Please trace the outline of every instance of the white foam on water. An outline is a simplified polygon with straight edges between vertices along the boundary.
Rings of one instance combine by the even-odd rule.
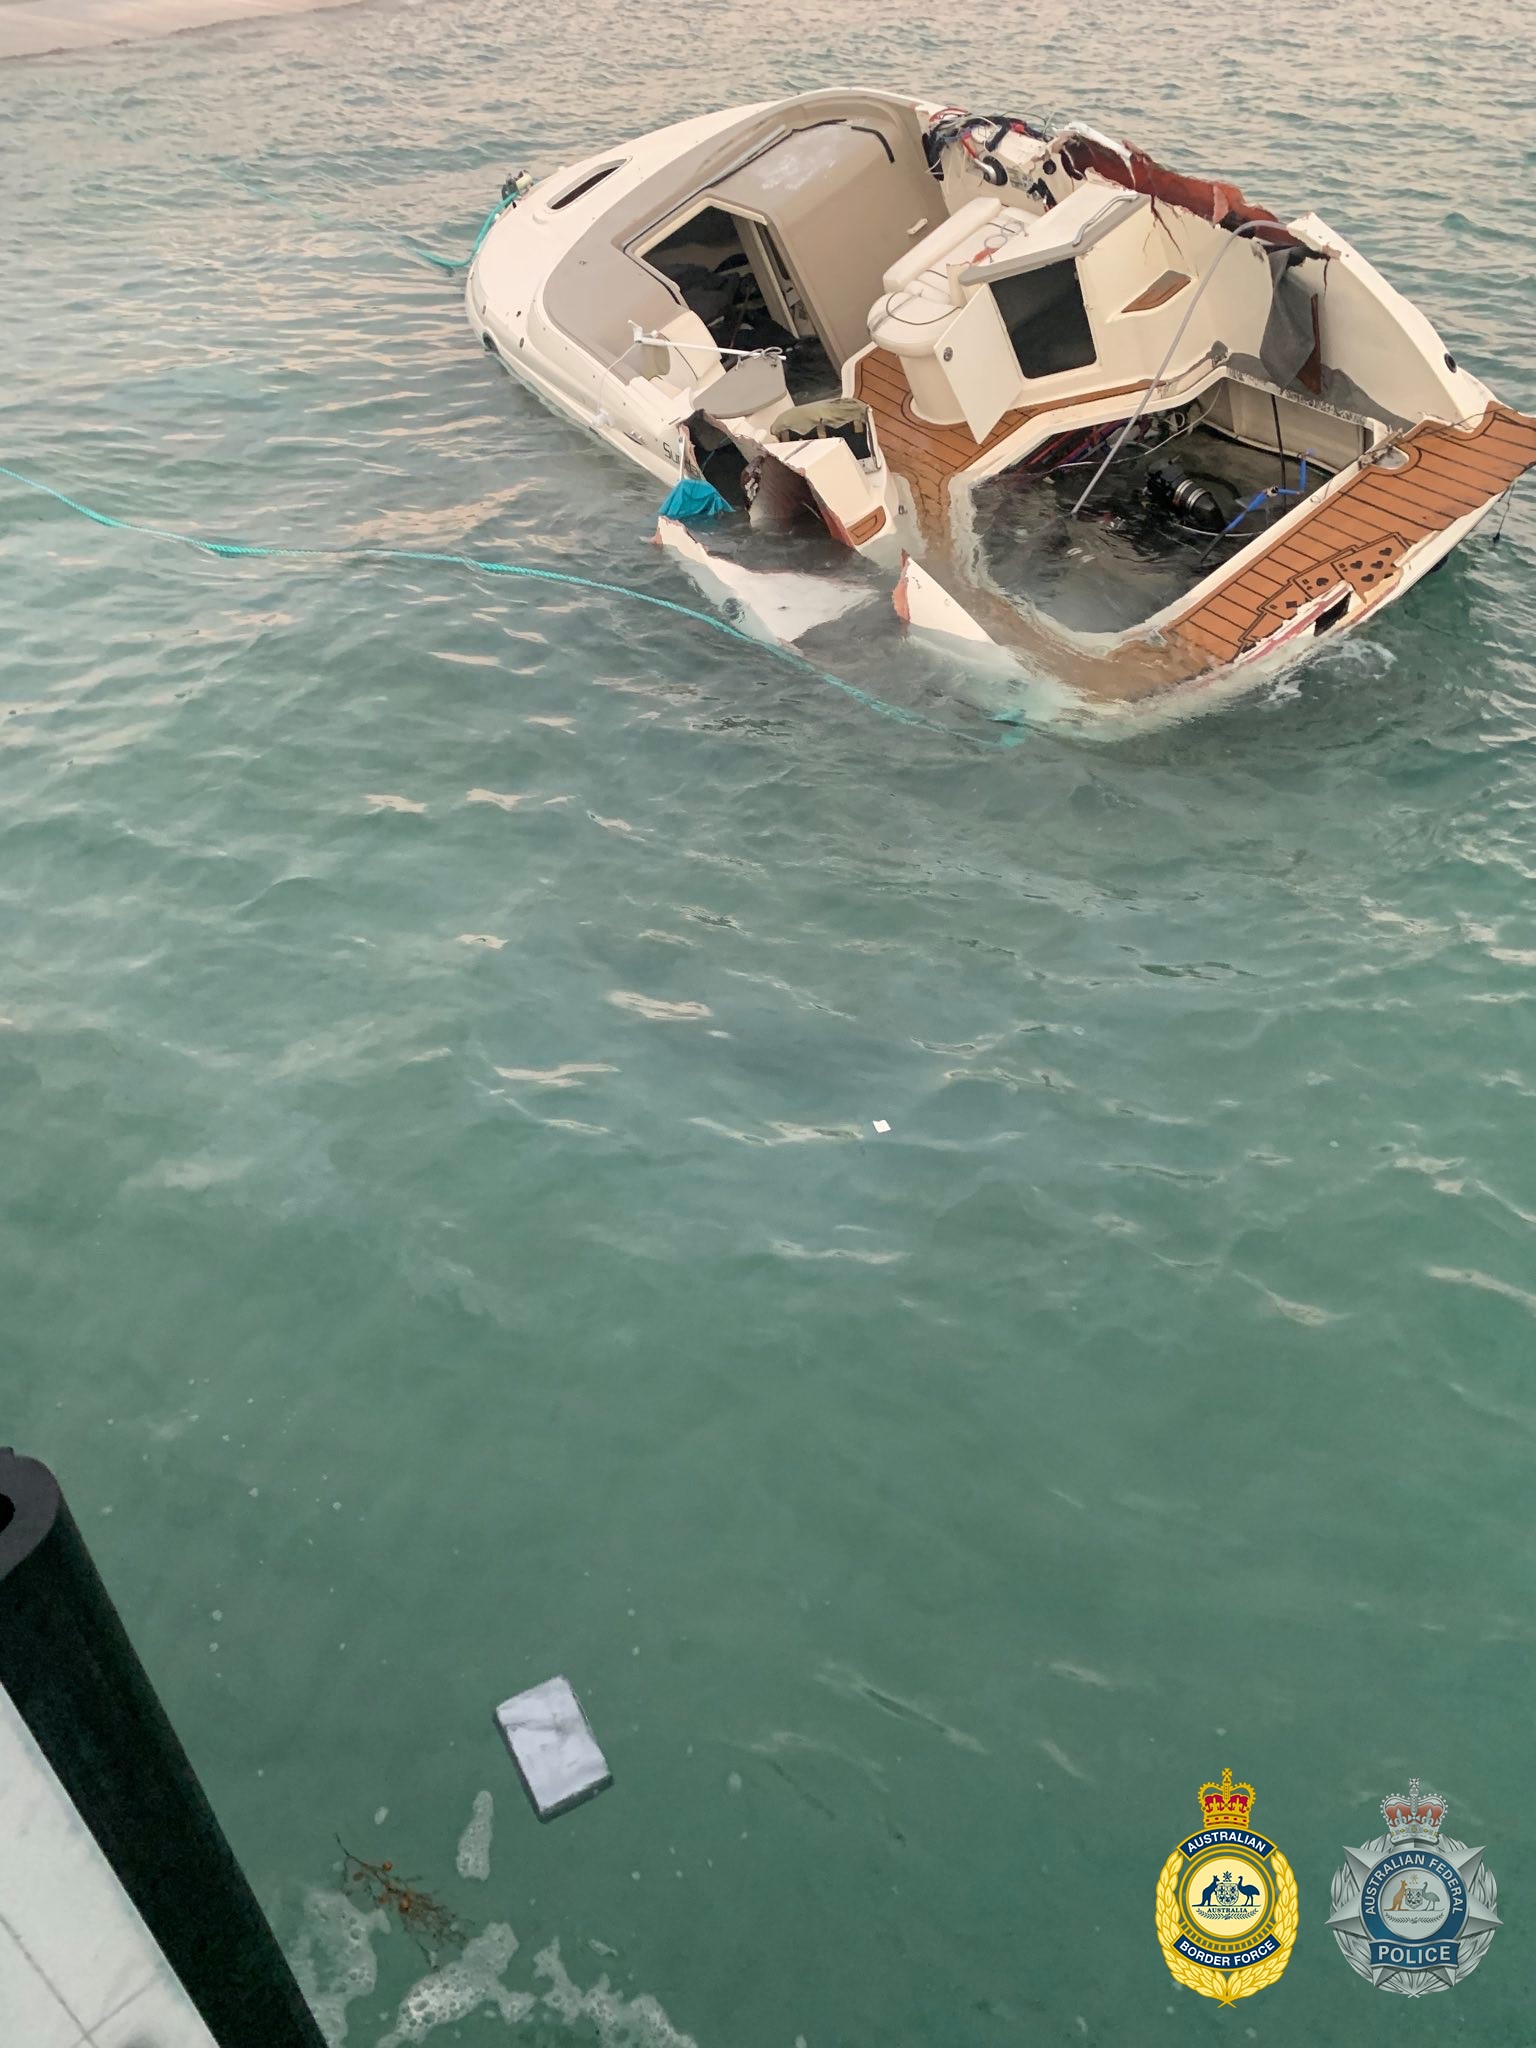
[[[461,1878],[484,1881],[490,1876],[494,1799],[489,1789],[476,1793],[471,1817],[460,1837],[457,1850],[457,1869]]]
[[[316,1889],[307,1894],[302,1925],[288,1962],[329,2048],[342,2048],[350,2031],[346,2010],[355,2000],[371,1995],[377,1987],[378,1965],[373,1948],[373,1935],[388,1931],[389,1921],[380,1909],[364,1911],[342,1892]]]
[[[407,1991],[398,2009],[394,2026],[378,2043],[376,2048],[404,2048],[404,2044],[421,2042],[440,2027],[457,2024],[483,2008],[492,2007],[508,2025],[514,2025],[532,2013],[537,2002],[531,1993],[510,1990],[501,1980],[519,1945],[512,1928],[504,1923],[493,1923],[469,1941],[458,1959],[425,1975]]]
[[[619,1071],[617,1067],[609,1063],[589,1062],[567,1062],[549,1069],[496,1067],[495,1072],[502,1078],[517,1082],[528,1082],[553,1088],[569,1088],[584,1085],[583,1077],[590,1074],[607,1074]]]
[[[1395,650],[1380,640],[1357,632],[1324,648],[1321,658],[1326,664],[1357,665],[1372,671],[1386,672],[1397,665],[1398,657]]]
[[[903,1250],[880,1251],[848,1247],[810,1247],[791,1240],[772,1240],[769,1247],[773,1254],[784,1259],[813,1262],[850,1262],[878,1267],[900,1262],[909,1255]]]
[[[455,2026],[477,2014],[496,2015],[511,2029],[534,2016],[553,2019],[603,2048],[698,2048],[693,2038],[674,2027],[658,2001],[646,1993],[627,1999],[612,1989],[605,1974],[586,1990],[574,1982],[562,1959],[559,1941],[554,1939],[533,1961],[533,1976],[545,1987],[540,1993],[510,1989],[503,1979],[520,1946],[510,1925],[495,1922],[468,1943],[459,1959],[420,1978],[402,1997],[392,2028],[375,2043],[375,2048],[411,2048],[443,2027]],[[328,2048],[334,2048],[346,2036],[344,2019],[341,2034],[326,2033]],[[599,1942],[588,1944],[605,1955],[615,1952]],[[347,1903],[339,1895],[321,1894],[320,1898]]]
[[[862,1127],[851,1123],[823,1126],[806,1126],[772,1120],[767,1123],[766,1133],[737,1128],[707,1117],[689,1118],[691,1125],[748,1146],[773,1146],[808,1143],[862,1140]]]
[[[541,1999],[543,2007],[571,2026],[585,2020],[595,2027],[599,2048],[698,2048],[693,2038],[674,2028],[660,2004],[646,1993],[627,2000],[612,1990],[605,1974],[589,1990],[583,1991],[572,1980],[561,1958],[559,1942],[556,1938],[534,1960],[534,1975],[549,1984]]]
[[[707,1005],[696,1001],[671,1002],[634,991],[614,990],[607,993],[607,1000],[613,1005],[656,1021],[689,1021],[707,1017],[713,1014]]]
[[[532,799],[532,793],[517,793],[497,792],[481,786],[468,790],[465,801],[472,803],[489,804],[509,812]]]

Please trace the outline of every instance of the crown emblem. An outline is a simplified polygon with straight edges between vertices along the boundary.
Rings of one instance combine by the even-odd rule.
[[[1437,1841],[1448,1806],[1446,1799],[1438,1793],[1421,1792],[1420,1781],[1415,1777],[1410,1779],[1408,1795],[1392,1795],[1382,1801],[1380,1809],[1386,1822],[1389,1842],[1393,1846],[1408,1840]]]
[[[1243,1781],[1234,1785],[1230,1768],[1224,1768],[1220,1785],[1210,1782],[1201,1785],[1199,1795],[1205,1827],[1247,1828],[1255,1795],[1253,1787]]]

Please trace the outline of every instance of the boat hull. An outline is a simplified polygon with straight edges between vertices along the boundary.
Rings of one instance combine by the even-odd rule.
[[[697,471],[701,422],[819,511],[832,537],[889,567],[898,612],[969,659],[996,648],[1052,673],[1090,702],[1134,705],[1225,696],[1370,623],[1450,554],[1536,457],[1536,427],[1458,366],[1426,319],[1313,214],[1284,225],[1246,203],[1223,224],[1151,203],[1137,184],[1149,162],[1082,129],[1095,168],[1069,185],[1021,122],[974,177],[975,153],[938,163],[928,141],[951,116],[915,98],[823,93],[704,115],[571,162],[506,211],[483,239],[466,281],[467,320],[482,344],[543,401],[662,484]],[[1097,451],[1109,434],[1212,407],[1221,387],[1243,388],[1225,406],[1258,448],[1254,397],[1269,402],[1284,479],[1290,415],[1329,452],[1300,490],[1270,492],[1263,528],[1162,609],[1119,631],[1076,632],[993,582],[968,521],[975,490],[1000,476],[1029,478],[1039,451],[1080,430]],[[712,213],[736,220],[785,320],[814,311],[818,333],[834,333],[794,235],[829,241],[812,189],[797,209],[775,197],[774,165],[833,161],[822,131],[870,133],[918,191],[896,154],[919,135],[949,212],[919,214],[868,318],[869,339],[833,363],[868,420],[868,447],[786,443],[767,410],[751,421],[708,415],[730,354],[657,253],[677,229]],[[1073,268],[1092,339],[1086,361],[1055,364],[1015,399],[1024,343],[999,318],[1011,279]],[[1312,352],[1287,385],[1267,381],[1279,277],[1307,261],[1322,268],[1328,291],[1311,298]],[[1023,180],[1043,160],[1059,178],[1056,195]],[[1137,273],[1161,234],[1160,275]]]

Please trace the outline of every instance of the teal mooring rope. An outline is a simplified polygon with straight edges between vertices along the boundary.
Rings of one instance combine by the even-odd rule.
[[[758,639],[716,615],[624,585],[570,573],[453,553],[353,544],[318,547],[211,540],[114,516],[92,507],[19,470],[0,464],[0,475],[49,498],[96,525],[186,547],[223,559],[262,558],[298,560],[365,560],[411,562],[442,565],[582,589],[646,605],[700,623],[721,634],[790,663],[882,716],[990,751],[1017,746],[1031,735],[1026,727],[991,737],[968,733],[881,698],[819,667],[788,645]]]
[[[428,249],[411,237],[398,237],[409,251],[429,264],[449,274],[456,274],[467,270],[491,229],[509,207],[514,205],[520,195],[516,190],[503,195],[484,217],[468,256],[461,258],[450,258]]]

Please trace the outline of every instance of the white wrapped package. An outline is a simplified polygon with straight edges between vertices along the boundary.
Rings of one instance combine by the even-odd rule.
[[[560,1675],[504,1701],[496,1710],[496,1720],[533,1807],[542,1822],[554,1818],[611,1786],[612,1775],[571,1685]]]

